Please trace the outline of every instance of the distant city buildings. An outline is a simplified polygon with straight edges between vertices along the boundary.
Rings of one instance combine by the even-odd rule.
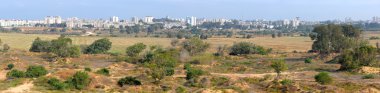
[[[196,26],[197,24],[197,18],[192,16],[193,17],[187,17],[187,21],[186,19],[187,24],[189,24],[191,26]]]
[[[146,16],[146,18],[145,16],[143,22],[148,23],[153,23],[153,21],[154,17],[150,16]]]
[[[135,23],[133,24],[138,24],[140,20],[138,17],[132,17],[131,22]]]
[[[119,22],[119,17],[115,16],[112,16],[110,19],[110,21],[115,23],[118,22]]]
[[[46,17],[45,18],[45,24],[61,24],[62,22],[62,18],[59,16],[48,16]]]

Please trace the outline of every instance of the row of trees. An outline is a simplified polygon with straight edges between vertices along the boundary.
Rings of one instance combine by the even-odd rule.
[[[380,64],[377,60],[376,56],[378,53],[378,49],[369,45],[367,41],[365,41],[360,38],[362,30],[360,30],[360,28],[355,27],[351,25],[335,25],[331,24],[329,25],[323,25],[315,27],[313,31],[313,34],[310,35],[311,39],[315,41],[314,42],[312,46],[312,49],[320,54],[322,58],[329,56],[332,53],[340,53],[340,55],[334,58],[332,61],[341,64],[340,70],[344,70],[351,71],[359,68],[363,66],[375,66],[379,68]]]

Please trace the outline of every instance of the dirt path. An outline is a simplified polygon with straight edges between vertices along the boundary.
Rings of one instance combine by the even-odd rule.
[[[6,78],[6,73],[9,72],[5,70],[1,70],[0,73],[0,80],[5,80]]]
[[[1,91],[0,93],[31,93],[31,89],[34,85],[33,86],[33,82],[27,82],[29,83],[25,83],[21,85],[14,87],[8,89],[4,91]]]

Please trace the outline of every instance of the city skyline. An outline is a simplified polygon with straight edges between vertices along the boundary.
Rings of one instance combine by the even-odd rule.
[[[380,12],[377,12],[377,9],[380,9],[380,1],[376,0],[298,0],[289,0],[285,1],[277,0],[267,0],[263,1],[257,0],[138,0],[130,0],[126,1],[118,0],[109,0],[105,1],[101,0],[24,0],[13,0],[11,1],[4,1],[0,7],[3,15],[0,15],[0,19],[41,19],[46,16],[61,16],[64,18],[74,17],[96,19],[100,18],[107,19],[112,16],[118,16],[122,19],[129,19],[135,16],[140,17],[149,16],[153,16],[157,18],[168,16],[176,18],[185,18],[188,16],[194,16],[200,18],[216,18],[239,19],[247,20],[260,19],[276,20],[287,19],[291,19],[297,17],[301,17],[301,19],[314,21],[319,20],[330,20],[339,19],[343,20],[348,17],[352,18],[354,20],[369,20],[374,16],[380,16]]]

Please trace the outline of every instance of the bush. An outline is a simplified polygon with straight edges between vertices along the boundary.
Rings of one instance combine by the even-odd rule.
[[[8,44],[4,44],[3,47],[3,52],[6,52],[10,50],[10,46]]]
[[[12,70],[6,74],[6,77],[11,79],[16,78],[21,78],[25,77],[25,73],[22,71],[16,70]]]
[[[178,93],[187,93],[186,88],[182,87],[179,87],[175,89],[175,92]]]
[[[26,72],[25,71],[26,77],[35,78],[46,75],[48,73],[46,69],[42,66],[29,66]]]
[[[110,75],[110,71],[106,68],[103,68],[95,72],[98,74],[106,75],[106,76]]]
[[[165,71],[165,76],[170,76],[174,75],[175,71],[174,68],[169,68],[171,67],[165,69],[166,73]]]
[[[33,42],[31,48],[28,50],[31,52],[48,52],[49,50],[50,42],[49,41],[45,41],[41,40],[38,36]]]
[[[91,72],[93,70],[90,68],[86,67],[84,70],[88,72]]]
[[[136,56],[140,54],[138,53],[141,53],[146,47],[147,46],[142,43],[137,43],[137,44],[130,46],[126,49],[126,54],[131,57],[135,57]]]
[[[141,85],[141,82],[134,77],[124,77],[126,78],[122,78],[118,81],[118,85],[121,87],[123,87],[125,85]]]
[[[373,74],[369,74],[365,75],[361,78],[364,79],[374,79],[375,77],[375,75]]]
[[[333,82],[333,80],[331,76],[330,77],[329,73],[325,72],[322,72],[320,73],[314,77],[316,81],[317,82],[323,85],[329,84]]]
[[[66,88],[67,86],[67,85],[59,80],[60,79],[55,78],[51,78],[46,82],[49,84],[52,89],[57,90],[62,90]]]
[[[363,66],[373,66],[380,65],[377,61],[376,54],[377,56],[377,49],[371,46],[362,46],[358,48],[356,48],[352,51],[353,50],[348,50],[346,51],[342,54],[334,59],[335,60],[337,60],[341,65],[340,70],[343,70],[350,71],[354,70]]]
[[[72,87],[80,90],[83,89],[89,85],[90,81],[91,81],[89,76],[87,72],[86,72],[78,71],[80,72],[76,72],[73,76],[74,77],[72,77],[65,82],[67,83]]]
[[[264,49],[264,47],[255,45],[251,43],[247,42],[239,42],[241,43],[237,43],[232,46],[230,50],[230,55],[235,55],[250,54],[258,54],[265,55],[271,52],[273,50],[271,49]]]
[[[202,75],[206,73],[204,71],[199,69],[195,69],[191,67],[189,68],[187,68],[186,71],[186,79],[188,80],[197,78]]]
[[[113,43],[108,40],[110,39],[105,38],[97,40],[88,47],[86,48],[85,53],[88,54],[94,54],[105,53],[109,50],[111,49],[112,44]]]
[[[7,67],[8,70],[10,70],[14,68],[14,64],[8,64]]]
[[[311,58],[307,58],[307,60],[306,58],[304,62],[308,64],[312,63],[312,59]]]
[[[279,82],[282,83],[280,84],[287,86],[285,85],[290,85],[294,82],[293,81],[289,79],[285,79]]]
[[[183,42],[182,46],[183,48],[184,49],[188,51],[189,51],[190,55],[193,55],[205,52],[209,47],[211,45],[207,43],[202,41],[200,38],[196,38],[194,37],[190,39]]]

